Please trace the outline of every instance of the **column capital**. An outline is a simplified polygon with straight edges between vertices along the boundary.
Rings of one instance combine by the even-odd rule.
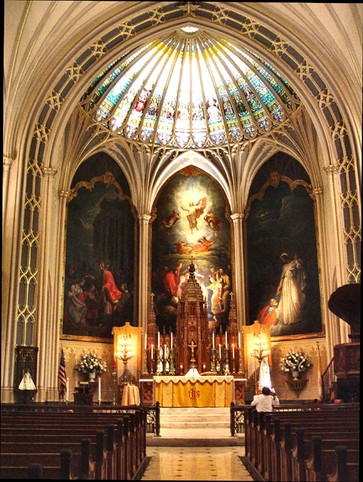
[[[337,173],[339,170],[339,164],[337,163],[333,164],[331,164],[327,166],[324,166],[323,169],[326,173],[331,174]]]
[[[69,191],[62,190],[58,192],[58,196],[59,198],[63,198],[67,199],[69,194]]]
[[[138,218],[140,221],[149,222],[151,218],[151,215],[147,214],[140,214],[139,213]]]
[[[319,186],[317,188],[316,186],[313,190],[314,195],[317,196],[323,195],[324,191],[324,188]]]
[[[230,216],[234,223],[238,221],[239,220],[243,220],[245,215],[243,214],[245,213],[234,213],[230,215]]]
[[[53,177],[57,174],[58,171],[56,169],[46,166],[42,166],[42,171],[43,175],[47,175]]]
[[[3,157],[3,166],[6,167],[11,167],[15,159],[12,157],[8,155],[4,154]]]

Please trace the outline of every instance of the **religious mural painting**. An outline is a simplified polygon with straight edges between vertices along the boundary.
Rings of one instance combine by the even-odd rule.
[[[73,336],[111,338],[113,326],[122,326],[133,319],[134,282],[134,218],[126,180],[120,169],[113,160],[104,154],[100,154],[88,160],[79,167],[73,180],[67,207],[67,224],[63,322],[62,331],[63,336]]]
[[[257,319],[260,324],[269,326],[272,338],[322,333],[322,327],[316,233],[314,197],[309,177],[303,167],[296,160],[279,152],[261,167],[252,184],[246,210],[246,216],[249,317],[251,324]]]
[[[175,331],[178,304],[189,275],[189,267],[192,261],[195,267],[195,276],[202,289],[206,301],[209,329],[224,332],[228,323],[228,316],[230,305],[230,294],[232,290],[231,255],[231,240],[229,214],[226,201],[220,188],[214,180],[194,166],[184,169],[170,179],[161,191],[155,206],[155,219],[152,226],[153,243],[152,254],[153,265],[152,274],[152,290],[154,294],[154,305],[156,316],[156,321],[160,331],[167,333]]]

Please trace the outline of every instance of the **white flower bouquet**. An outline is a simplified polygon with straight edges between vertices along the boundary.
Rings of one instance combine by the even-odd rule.
[[[98,375],[100,375],[106,371],[107,367],[106,363],[96,356],[90,353],[83,356],[79,362],[75,367],[75,370],[82,374],[86,374],[94,372]]]
[[[307,355],[302,352],[288,352],[281,360],[280,366],[282,372],[285,373],[295,371],[302,372],[306,371],[312,367],[312,365],[309,360]]]

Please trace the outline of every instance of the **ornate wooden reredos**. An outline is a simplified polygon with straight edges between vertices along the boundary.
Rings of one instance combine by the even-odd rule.
[[[150,311],[147,331],[144,335],[144,362],[143,375],[186,375],[192,367],[201,374],[206,372],[220,375],[239,374],[244,374],[243,361],[242,332],[238,332],[236,311],[233,293],[230,293],[230,309],[228,323],[224,334],[220,325],[218,332],[214,327],[210,332],[206,303],[202,289],[195,276],[195,267],[192,259],[189,268],[189,277],[182,291],[177,310],[176,329],[175,333],[164,331],[160,333],[156,323],[153,299],[154,294],[150,294]]]
[[[209,370],[211,342],[209,336],[207,308],[201,287],[195,277],[195,267],[192,259],[189,269],[189,277],[185,287],[184,287],[177,311],[176,332],[176,337],[178,341],[178,349],[176,363],[176,371],[182,374],[187,372],[191,368],[195,368],[201,373]]]

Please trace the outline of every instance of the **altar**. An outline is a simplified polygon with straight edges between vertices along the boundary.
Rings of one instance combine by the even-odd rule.
[[[233,386],[234,376],[227,376],[210,375],[194,377],[184,376],[153,376],[154,392],[154,403],[159,402],[161,407],[229,407],[233,399]]]

